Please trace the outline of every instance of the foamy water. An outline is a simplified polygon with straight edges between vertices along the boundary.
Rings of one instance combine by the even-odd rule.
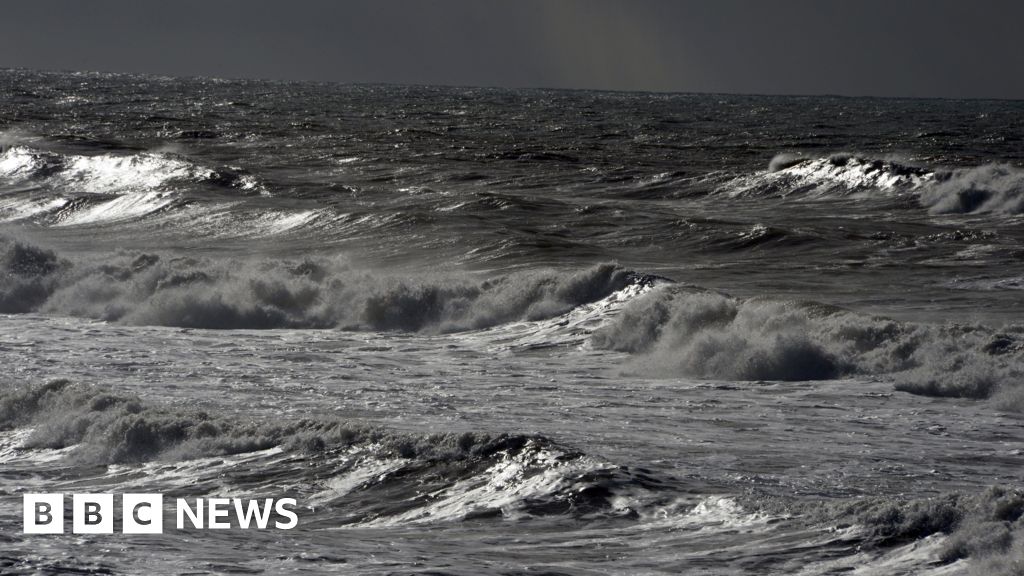
[[[0,572],[199,573],[933,574],[1019,573],[1024,505],[1020,473],[1024,449],[1024,327],[1019,312],[1022,259],[1020,103],[735,97],[221,82],[96,75],[87,86],[67,75],[5,71],[0,80],[11,95],[0,116],[0,324],[0,532],[4,541]],[[293,530],[168,531],[161,535],[22,535],[21,495],[35,492],[163,492],[169,518],[175,498],[296,498],[299,526]]]

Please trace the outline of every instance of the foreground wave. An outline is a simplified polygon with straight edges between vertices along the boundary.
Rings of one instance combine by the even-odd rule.
[[[21,430],[20,435],[8,439],[7,458],[57,451],[64,462],[78,467],[124,465],[138,466],[151,461],[177,465],[148,470],[146,482],[185,482],[170,489],[204,490],[202,479],[211,473],[187,463],[212,458],[223,460],[205,461],[231,489],[248,491],[283,490],[300,494],[305,503],[335,511],[314,523],[319,527],[444,521],[507,515],[636,515],[622,497],[629,491],[657,489],[657,481],[562,446],[540,435],[463,433],[407,434],[372,425],[317,419],[259,423],[235,416],[146,403],[139,398],[98,387],[58,380],[44,384],[0,391],[0,430]],[[262,467],[267,472],[257,477],[238,468]]]
[[[890,497],[870,497],[828,503],[758,500],[754,498],[742,499],[749,509],[775,515],[794,515],[818,523],[829,524],[850,539],[893,551],[876,567],[877,573],[897,573],[908,569],[912,573],[927,573],[923,568],[929,564],[941,573],[1004,576],[1019,575],[1024,568],[1024,489],[994,486],[976,493],[950,492],[926,498]],[[868,558],[855,555],[846,561],[825,562],[820,573],[838,573],[867,568],[871,563]],[[965,559],[972,561],[966,566],[956,564]],[[911,561],[905,566],[898,566],[901,561]]]
[[[950,566],[969,558],[979,574],[1018,574],[1024,522],[1024,491],[997,486],[977,492],[952,491],[930,497],[885,496],[827,499],[772,496],[754,488],[737,497],[689,493],[690,483],[642,469],[618,466],[539,435],[460,432],[406,433],[367,424],[315,418],[255,422],[244,413],[218,412],[154,403],[106,388],[56,380],[45,384],[10,387],[0,390],[0,458],[13,474],[45,474],[49,482],[64,481],[116,491],[156,490],[191,496],[270,493],[297,497],[303,509],[302,529],[318,531],[346,528],[380,529],[451,524],[567,518],[574,522],[595,522],[615,534],[671,532],[678,538],[709,538],[713,547],[716,536],[760,540],[775,554],[799,543],[822,563],[819,574],[840,570],[841,566],[872,565],[885,572],[909,556],[917,565]],[[784,554],[761,567],[779,571]]]

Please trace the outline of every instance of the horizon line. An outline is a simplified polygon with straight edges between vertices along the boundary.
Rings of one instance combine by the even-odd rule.
[[[29,72],[47,74],[88,74],[188,80],[207,80],[237,82],[257,82],[275,84],[297,84],[351,86],[371,86],[463,89],[544,91],[559,92],[587,92],[621,94],[636,94],[694,96],[809,98],[900,100],[984,101],[989,102],[1023,102],[1024,98],[977,96],[958,97],[948,96],[916,96],[830,93],[770,92],[691,91],[677,90],[596,88],[545,86],[511,86],[475,84],[443,83],[434,84],[391,81],[357,82],[337,80],[291,79],[269,77],[217,76],[197,74],[168,74],[152,72],[130,72],[110,70],[85,70],[12,66],[0,66],[0,72]]]

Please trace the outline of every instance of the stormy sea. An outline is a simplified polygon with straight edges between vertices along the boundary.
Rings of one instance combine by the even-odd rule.
[[[0,81],[0,574],[837,574],[1020,575],[1024,564],[1024,102],[711,95],[299,83],[3,70]],[[74,534],[23,534],[23,495],[33,493],[160,493],[166,506],[163,534]],[[175,529],[175,498],[296,499],[294,529]]]

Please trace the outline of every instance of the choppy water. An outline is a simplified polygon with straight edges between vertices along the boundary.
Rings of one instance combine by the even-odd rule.
[[[1023,568],[1024,328],[1020,311],[1024,272],[1024,102],[720,96],[300,84],[0,71],[0,220],[0,313],[0,537],[0,572],[196,573],[921,574],[1016,574]],[[296,530],[175,531],[157,535],[21,535],[22,492],[160,492],[177,497],[295,497],[301,507]]]

